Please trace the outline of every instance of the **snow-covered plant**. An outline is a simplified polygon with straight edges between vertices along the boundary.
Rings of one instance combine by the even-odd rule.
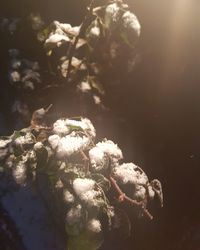
[[[53,60],[52,68],[60,74],[60,81],[69,86],[74,88],[81,94],[87,94],[87,99],[89,94],[95,104],[101,104],[102,97],[105,93],[105,86],[116,84],[123,81],[124,76],[132,71],[139,58],[136,52],[136,46],[141,30],[140,24],[136,16],[131,11],[128,5],[118,0],[108,1],[104,6],[96,6],[95,1],[91,1],[88,11],[84,20],[80,26],[73,26],[68,23],[62,23],[58,21],[53,21],[47,28],[39,30],[38,39],[42,42],[47,53]]]
[[[56,204],[56,221],[60,221],[65,229],[68,239],[67,249],[72,250],[93,250],[97,249],[101,246],[105,232],[120,230],[122,227],[128,237],[130,231],[130,221],[128,215],[128,210],[133,210],[139,215],[152,219],[153,217],[148,210],[148,205],[156,196],[160,199],[161,207],[163,203],[161,183],[157,180],[150,181],[144,171],[138,166],[133,163],[123,163],[123,153],[116,143],[110,140],[104,139],[100,142],[95,141],[96,135],[96,131],[93,125],[89,119],[81,117],[61,118],[53,123],[47,124],[45,119],[48,109],[41,109],[34,111],[30,127],[15,132],[10,136],[0,138],[0,164],[3,168],[6,176],[12,176],[15,182],[19,185],[30,185],[31,182],[41,187],[41,176],[46,178],[47,182],[42,182],[43,190],[39,189],[42,194],[47,185],[52,195],[52,199],[51,203]]]

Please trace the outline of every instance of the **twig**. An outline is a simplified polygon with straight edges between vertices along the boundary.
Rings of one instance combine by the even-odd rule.
[[[123,193],[121,189],[114,178],[112,177],[110,177],[111,184],[112,184],[114,188],[117,192],[119,195],[118,200],[121,202],[126,201],[132,205],[138,206],[138,207],[142,209],[143,214],[149,218],[151,221],[153,218],[153,217],[147,209],[145,203],[141,201],[142,202],[139,202],[135,200],[134,200],[129,197],[124,193]]]
[[[68,84],[71,69],[72,67],[72,60],[74,53],[76,49],[76,46],[79,40],[81,35],[85,30],[87,26],[87,21],[90,16],[91,16],[94,2],[94,0],[91,0],[89,7],[89,10],[84,19],[80,27],[79,33],[78,34],[75,39],[74,43],[72,44],[70,49],[69,52],[69,59],[67,72],[66,81]]]
[[[89,160],[87,156],[84,152],[85,151],[81,150],[80,153],[85,164],[85,173],[88,174],[89,170]]]

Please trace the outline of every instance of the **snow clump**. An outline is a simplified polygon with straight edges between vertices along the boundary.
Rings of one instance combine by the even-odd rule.
[[[90,120],[86,118],[80,118],[80,120],[66,119],[60,119],[56,121],[53,125],[53,132],[56,134],[60,135],[64,134],[65,135],[70,133],[71,131],[76,130],[80,130],[84,132],[88,135],[92,137],[94,137],[96,136],[96,132],[94,127]]]
[[[100,233],[101,231],[101,224],[99,220],[95,219],[92,219],[88,221],[87,225],[87,229],[92,232],[96,233]]]
[[[132,163],[124,163],[124,164],[116,166],[113,170],[113,176],[123,184],[132,184],[145,185],[148,183],[148,179],[146,175],[139,167]]]
[[[94,180],[86,178],[76,178],[73,182],[73,188],[77,196],[89,206],[91,207],[98,206],[98,199],[102,192],[94,190],[96,182]]]
[[[100,142],[96,144],[96,146],[89,151],[89,156],[91,164],[92,169],[96,171],[100,171],[103,169],[107,168],[107,164],[105,163],[108,163],[110,158],[110,160],[112,165],[113,165],[117,164],[119,160],[123,158],[122,152],[118,145],[113,143],[111,140],[105,140],[102,142]]]
[[[51,146],[55,151],[56,149],[56,154],[58,158],[62,158],[70,156],[75,153],[78,153],[79,151],[87,149],[90,143],[90,139],[88,137],[84,136],[80,136],[78,135],[74,132],[71,133],[71,134],[64,137],[60,137],[57,135],[53,135],[49,136],[48,140]]]

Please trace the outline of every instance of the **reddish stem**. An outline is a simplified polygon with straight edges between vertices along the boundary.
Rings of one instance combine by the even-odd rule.
[[[143,214],[148,217],[148,218],[152,220],[153,218],[153,217],[147,209],[145,203],[141,201],[142,202],[139,202],[135,200],[134,200],[129,197],[124,193],[123,193],[121,189],[114,178],[110,176],[110,180],[112,185],[119,195],[118,200],[121,202],[126,201],[132,205],[138,206],[138,207],[142,209]]]

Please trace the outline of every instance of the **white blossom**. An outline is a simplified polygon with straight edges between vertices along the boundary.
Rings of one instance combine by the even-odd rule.
[[[96,233],[100,233],[101,231],[101,224],[99,220],[95,219],[92,219],[88,221],[87,225],[87,229],[92,232]]]

